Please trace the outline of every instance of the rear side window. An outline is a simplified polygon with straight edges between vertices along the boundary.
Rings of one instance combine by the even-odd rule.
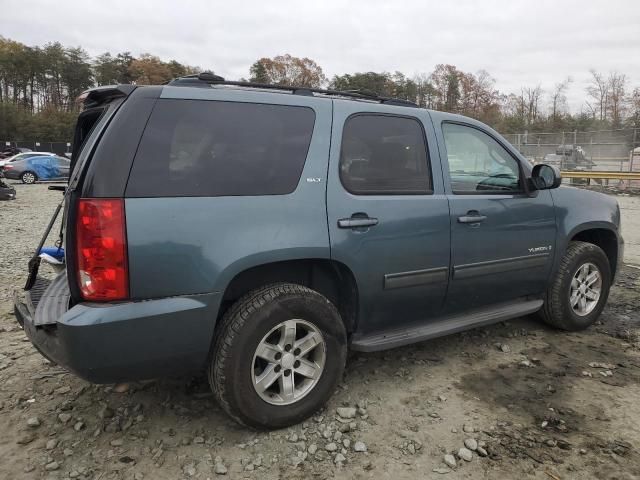
[[[315,118],[314,110],[305,107],[212,101],[174,100],[159,100],[149,120],[134,161],[126,192],[128,197],[271,195],[287,194],[294,191],[300,179],[310,144]]]
[[[345,123],[342,142],[340,164],[340,175],[343,185],[349,192],[357,195],[392,194],[424,194],[431,193],[431,179],[429,170],[425,137],[422,127],[416,119],[393,116],[369,114],[359,114],[349,118]]]

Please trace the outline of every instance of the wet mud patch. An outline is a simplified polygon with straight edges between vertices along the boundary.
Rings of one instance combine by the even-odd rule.
[[[608,304],[595,328],[597,332],[622,340],[626,343],[623,347],[630,348],[640,351],[640,268],[623,267],[619,273],[614,287],[611,291]]]
[[[613,426],[618,408],[626,408],[616,401],[616,396],[640,387],[640,356],[634,348],[622,346],[622,342],[614,336],[603,335],[594,329],[578,333],[566,333],[550,330],[543,335],[543,343],[518,352],[527,359],[500,364],[497,368],[472,372],[463,376],[457,386],[464,394],[476,398],[495,411],[497,407],[508,413],[483,432],[487,439],[487,451],[493,460],[529,460],[542,469],[551,464],[572,472],[574,464],[590,460],[595,471],[601,472],[596,478],[623,478],[610,475],[612,471],[619,471],[623,463],[625,471],[640,475],[640,447]],[[610,329],[615,322],[610,319],[603,323]],[[604,402],[598,401],[605,395],[610,398]]]

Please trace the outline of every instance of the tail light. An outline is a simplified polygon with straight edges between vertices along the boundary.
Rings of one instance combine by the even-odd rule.
[[[6,170],[13,169],[14,167],[14,166],[9,164],[8,162],[7,164],[3,165],[0,169],[4,169]]]
[[[124,205],[123,199],[79,199],[76,229],[78,282],[83,299],[93,301],[109,301],[126,299],[129,295],[128,288],[128,268],[126,232]]]

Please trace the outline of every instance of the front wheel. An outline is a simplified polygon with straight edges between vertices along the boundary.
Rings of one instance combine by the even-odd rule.
[[[597,246],[590,243],[576,241],[570,243],[562,260],[555,278],[547,290],[544,305],[540,312],[542,319],[548,324],[565,330],[574,331],[585,329],[591,325],[597,320],[605,306],[608,297],[611,281],[611,270],[607,255]]]
[[[259,428],[281,428],[295,424],[309,417],[329,399],[342,375],[346,359],[346,332],[340,316],[334,305],[318,292],[297,284],[274,284],[255,290],[241,298],[226,312],[216,333],[209,372],[210,384],[219,403],[230,416],[242,424]]]
[[[32,184],[36,182],[37,181],[37,177],[35,173],[28,171],[21,174],[21,181],[25,184]]]

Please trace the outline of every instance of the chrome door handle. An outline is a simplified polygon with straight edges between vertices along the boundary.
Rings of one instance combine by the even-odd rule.
[[[478,211],[473,210],[466,213],[468,214],[458,217],[458,223],[469,224],[478,224],[482,222],[488,218],[484,215],[480,215]]]
[[[378,218],[362,217],[353,217],[349,218],[338,219],[338,228],[358,228],[369,227],[374,226],[378,224]]]

